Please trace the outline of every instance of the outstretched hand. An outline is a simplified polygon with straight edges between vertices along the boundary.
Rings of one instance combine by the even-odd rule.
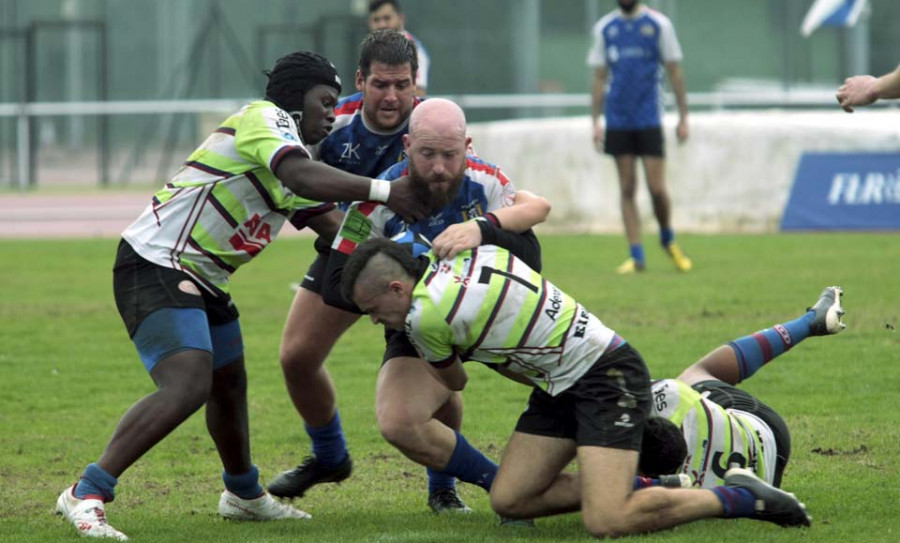
[[[432,253],[442,259],[452,259],[460,252],[477,247],[481,244],[482,240],[481,229],[475,221],[468,221],[463,223],[453,224],[448,227],[432,241]]]
[[[837,91],[836,97],[841,107],[847,112],[853,112],[853,106],[865,106],[873,103],[878,99],[877,84],[877,78],[870,75],[861,75],[852,77],[846,79],[843,85]]]
[[[412,180],[407,176],[402,176],[391,182],[391,188],[386,205],[392,210],[403,218],[406,222],[411,223],[422,219],[428,216],[427,204],[420,199],[414,189]]]

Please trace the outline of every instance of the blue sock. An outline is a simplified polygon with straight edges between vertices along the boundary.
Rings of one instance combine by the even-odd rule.
[[[429,496],[438,491],[450,489],[455,489],[455,477],[446,473],[429,468],[427,468]]]
[[[105,502],[114,502],[115,494],[114,490],[117,483],[117,478],[108,473],[96,463],[92,463],[87,466],[73,492],[76,498],[82,499],[91,498],[100,499]]]
[[[450,460],[442,473],[453,476],[465,482],[479,486],[489,492],[498,469],[497,465],[486,457],[479,451],[470,445],[460,433],[456,432],[457,442]]]
[[[305,429],[312,442],[312,451],[318,461],[323,467],[330,468],[336,467],[343,462],[347,458],[348,454],[346,447],[346,443],[341,424],[339,413],[336,409],[334,418],[329,423],[322,427],[314,428],[307,425]]]
[[[672,228],[665,228],[660,230],[660,240],[662,247],[667,248],[674,240],[674,232]]]
[[[751,335],[729,342],[730,346],[734,349],[738,359],[741,381],[750,377],[764,365],[776,357],[782,354],[809,336],[810,332],[809,326],[815,312],[810,311],[798,319],[774,326]]]
[[[259,482],[259,473],[257,468],[254,464],[247,473],[239,475],[232,475],[223,470],[222,477],[227,490],[241,498],[248,500],[258,498],[263,494],[263,490]]]
[[[756,497],[747,489],[722,486],[716,486],[712,490],[723,505],[724,511],[723,517],[728,518],[750,518],[754,517]]]
[[[636,244],[630,245],[630,252],[631,258],[635,260],[635,262],[644,266],[645,258],[642,244]]]

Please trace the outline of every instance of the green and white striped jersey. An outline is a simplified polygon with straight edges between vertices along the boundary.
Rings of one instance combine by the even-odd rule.
[[[184,271],[214,294],[228,293],[228,279],[236,269],[256,256],[275,238],[286,220],[297,214],[314,215],[331,209],[332,204],[323,204],[296,196],[273,175],[282,159],[294,151],[309,154],[290,115],[269,101],[254,101],[230,117],[194,151],[169,183],[154,195],[152,202],[121,235],[144,259],[159,265]]]
[[[414,288],[411,307],[406,320],[406,331],[411,341],[425,359],[437,367],[446,367],[458,358],[505,366],[509,370],[527,377],[536,386],[555,396],[572,386],[600,357],[616,334],[578,303],[506,250],[488,245],[460,253],[453,260],[438,260],[433,254],[431,264]]]
[[[655,381],[652,385],[653,403],[651,415],[666,417],[681,428],[687,445],[688,454],[681,472],[691,477],[695,487],[710,488],[724,484],[724,474],[729,468],[739,466],[752,470],[762,479],[771,484],[774,478],[777,452],[774,434],[765,422],[754,415],[738,410],[725,408],[709,400],[685,383],[676,379]]]

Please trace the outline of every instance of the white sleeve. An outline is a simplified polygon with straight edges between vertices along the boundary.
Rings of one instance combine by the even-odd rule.
[[[602,68],[606,66],[605,43],[603,31],[606,22],[602,19],[594,25],[592,30],[593,38],[593,43],[588,53],[587,62],[588,66],[596,68]]]
[[[660,16],[659,21],[661,30],[660,41],[660,47],[661,57],[664,63],[675,62],[680,62],[682,59],[682,51],[676,35],[674,27],[668,18]]]
[[[417,55],[418,67],[416,81],[417,87],[423,89],[427,89],[428,83],[428,75],[430,64],[430,59],[428,54],[424,47],[419,47],[417,50]]]

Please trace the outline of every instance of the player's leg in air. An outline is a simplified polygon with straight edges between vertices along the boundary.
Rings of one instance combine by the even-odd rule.
[[[842,288],[837,286],[825,287],[816,303],[798,318],[735,340],[719,347],[683,371],[678,379],[690,385],[707,380],[719,380],[734,386],[750,377],[763,366],[810,336],[817,336],[837,334],[845,328],[842,318],[845,313],[841,305]]]

